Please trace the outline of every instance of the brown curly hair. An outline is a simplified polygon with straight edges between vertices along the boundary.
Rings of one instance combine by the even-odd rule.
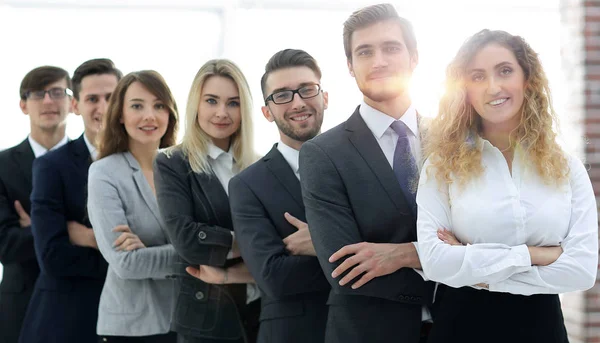
[[[537,54],[522,38],[500,30],[494,31],[485,29],[470,37],[462,46],[446,70],[445,92],[440,101],[438,116],[432,120],[424,143],[426,156],[430,156],[430,162],[435,171],[435,176],[438,181],[448,183],[457,182],[461,185],[482,174],[481,153],[478,145],[481,129],[481,119],[467,99],[466,86],[467,67],[477,53],[489,44],[496,43],[512,51],[525,75],[524,101],[520,111],[520,123],[510,136],[511,146],[523,149],[525,159],[535,166],[538,174],[546,183],[561,183],[567,180],[568,172],[567,157],[556,141],[557,134],[553,129],[553,125],[558,125],[557,117],[553,109],[548,81]]]

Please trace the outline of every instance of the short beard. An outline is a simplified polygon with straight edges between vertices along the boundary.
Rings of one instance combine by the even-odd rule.
[[[290,126],[285,120],[281,120],[275,119],[275,122],[279,130],[285,135],[296,141],[305,142],[315,137],[319,134],[321,125],[319,123],[305,132],[299,133],[294,131],[293,127]]]

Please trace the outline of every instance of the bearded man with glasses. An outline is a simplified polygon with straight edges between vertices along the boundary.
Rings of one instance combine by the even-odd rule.
[[[22,324],[39,272],[39,267],[36,259],[30,223],[30,196],[32,185],[32,164],[34,159],[67,143],[66,128],[66,118],[71,109],[71,80],[66,70],[52,66],[42,66],[32,70],[23,78],[20,88],[20,107],[23,113],[30,118],[30,132],[27,138],[19,144],[0,153],[0,262],[3,266],[3,276],[0,285],[0,342],[9,343],[16,343]]]

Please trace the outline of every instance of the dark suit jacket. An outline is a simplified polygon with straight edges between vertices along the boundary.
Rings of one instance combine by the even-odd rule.
[[[431,304],[434,284],[423,280],[415,271],[409,268],[403,268],[391,274],[376,278],[356,290],[350,288],[351,282],[345,286],[338,285],[340,277],[333,279],[330,274],[344,259],[331,264],[327,259],[343,246],[360,242],[389,243],[404,243],[416,241],[416,218],[409,206],[394,173],[375,138],[357,110],[346,122],[304,144],[300,153],[300,170],[303,195],[309,227],[319,260],[333,290],[329,300],[330,307],[326,342],[378,342],[397,341],[402,336],[402,342],[419,342],[422,306]]]
[[[35,255],[31,227],[20,228],[19,217],[14,208],[14,201],[19,200],[26,212],[30,214],[30,203],[32,164],[35,157],[28,140],[26,139],[21,143],[0,153],[0,262],[3,266],[3,276],[0,285],[0,342],[9,343],[17,343],[22,322],[34,288],[35,282],[39,273],[39,268]]]
[[[288,253],[282,239],[297,231],[283,216],[286,211],[305,222],[305,213],[299,181],[288,163],[275,145],[266,156],[234,177],[229,184],[229,194],[236,239],[244,259],[261,290],[262,298],[262,309],[260,319],[259,342],[316,343],[324,341],[327,315],[326,299],[331,288],[326,280],[316,257],[308,256],[292,256]]]
[[[107,264],[97,249],[75,246],[70,243],[67,228],[67,221],[76,221],[91,228],[86,212],[87,174],[91,161],[88,149],[82,135],[80,138],[35,160],[33,164],[33,187],[31,197],[31,209],[32,229],[37,257],[41,270],[24,322],[19,342],[24,343],[48,342],[67,343],[93,342],[97,340],[96,329],[99,300],[107,269]]]
[[[234,263],[239,263],[241,259],[228,261],[227,256],[232,244],[232,224],[229,203],[226,192],[217,177],[213,175],[193,173],[186,157],[178,148],[168,156],[162,153],[157,156],[154,166],[154,176],[157,199],[168,237],[180,257],[180,271],[177,275],[176,289],[177,297],[171,325],[172,330],[184,336],[211,339],[239,339],[245,335],[240,312],[245,307],[246,297],[246,288],[244,284],[232,285],[211,285],[192,277],[185,272],[185,267],[190,266],[206,265],[224,267]]]

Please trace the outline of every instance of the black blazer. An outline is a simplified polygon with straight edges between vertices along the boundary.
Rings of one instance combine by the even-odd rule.
[[[76,221],[91,228],[86,212],[87,174],[91,159],[83,136],[36,159],[33,164],[33,187],[31,195],[31,219],[36,253],[41,270],[23,325],[19,342],[25,343],[48,342],[93,342],[97,340],[96,329],[99,300],[107,269],[107,264],[98,250],[90,248],[72,245],[68,238],[67,221]]]
[[[397,341],[400,334],[404,342],[418,342],[420,334],[422,305],[429,305],[432,301],[434,283],[425,281],[411,268],[403,268],[394,273],[374,279],[357,290],[350,289],[351,282],[345,286],[338,285],[340,277],[333,279],[330,274],[344,259],[330,264],[327,259],[343,246],[360,242],[389,243],[416,242],[416,217],[405,200],[405,196],[391,168],[375,138],[360,115],[357,108],[353,115],[345,122],[308,142],[304,143],[300,153],[300,170],[303,195],[309,227],[319,260],[333,290],[329,300],[330,305],[327,332],[327,342],[376,342]]]
[[[185,272],[185,267],[203,265],[222,267],[241,261],[228,261],[227,256],[232,244],[232,234],[233,228],[227,194],[216,176],[212,175],[194,173],[182,151],[177,149],[168,156],[164,153],[158,154],[154,166],[154,176],[157,199],[168,237],[180,256],[179,271],[176,277],[176,302],[172,320],[171,329],[181,335],[211,339],[239,339],[245,335],[238,308],[244,308],[246,300],[246,288],[245,284],[229,285],[211,285],[192,277]]]
[[[26,138],[21,144],[0,152],[0,262],[3,266],[3,276],[0,285],[0,342],[11,343],[17,343],[23,319],[34,288],[35,282],[39,274],[39,267],[36,260],[31,227],[20,228],[19,217],[14,208],[14,203],[17,199],[28,213],[30,213],[30,202],[29,197],[31,192],[32,164],[35,157],[29,142]]]
[[[229,195],[236,238],[243,257],[262,293],[262,307],[258,342],[315,343],[324,341],[327,316],[326,298],[331,289],[315,256],[293,256],[288,253],[282,239],[298,230],[284,219],[284,213],[288,212],[300,220],[305,221],[305,213],[299,181],[289,165],[275,145],[265,157],[238,174],[229,182]]]

